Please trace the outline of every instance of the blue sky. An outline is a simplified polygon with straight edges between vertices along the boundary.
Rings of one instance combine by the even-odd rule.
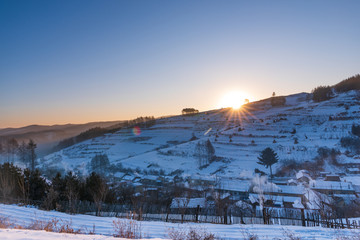
[[[160,1],[38,1],[0,0],[0,127],[20,126],[32,124],[55,124],[127,119],[148,115],[160,116],[180,113],[183,107],[194,107],[200,110],[216,109],[222,96],[231,91],[238,90],[244,92],[253,100],[269,97],[274,91],[280,96],[304,91],[309,92],[318,85],[330,85],[360,72],[360,27],[360,1]]]

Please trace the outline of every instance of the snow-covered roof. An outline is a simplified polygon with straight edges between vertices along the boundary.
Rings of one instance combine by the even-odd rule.
[[[341,198],[346,202],[344,203],[348,204],[357,199],[359,198],[354,194],[334,194],[333,197]]]
[[[303,204],[302,205],[301,201],[297,200],[293,203],[293,207],[295,208],[304,209],[305,208]]]
[[[338,175],[326,175],[325,179],[323,180],[328,181],[341,181],[340,178],[340,176]]]
[[[145,175],[147,176],[143,176],[142,179],[149,180],[157,181],[156,180],[160,177],[153,175]]]
[[[247,208],[251,208],[251,205],[241,200],[240,200],[236,202],[235,205],[240,208],[244,208],[242,209]]]
[[[323,190],[337,190],[350,191],[354,191],[354,189],[351,183],[345,182],[331,181],[315,180],[311,180],[309,186],[310,184],[310,188],[314,189]]]
[[[293,184],[291,183],[297,184],[297,181],[293,179],[289,179],[288,182],[288,184]]]
[[[264,192],[273,193],[290,194],[303,194],[304,190],[304,186],[300,185],[295,186],[287,185],[277,185],[277,189],[273,189],[273,191],[266,191]]]
[[[218,187],[215,187],[218,189],[230,191],[242,192],[246,192],[249,191],[249,190],[251,183],[250,181],[242,180],[221,180],[221,181]]]
[[[296,178],[299,179],[303,177],[308,178],[309,180],[313,179],[311,178],[309,172],[306,170],[301,170],[297,173],[296,174]]]
[[[113,176],[117,178],[123,178],[125,174],[121,172],[116,172]]]
[[[204,208],[206,205],[206,199],[204,198],[174,198],[172,201],[170,208],[197,208],[198,205],[200,208]]]
[[[262,195],[252,193],[249,194],[249,199],[252,203],[259,202],[259,197],[263,197],[265,201],[270,200],[274,202],[274,204],[278,204],[279,205],[284,206],[284,202],[291,203],[293,204],[293,207],[295,207],[294,204],[298,207],[295,208],[303,208],[303,206],[301,203],[301,197],[283,196],[282,196],[266,195],[268,194]]]
[[[208,175],[202,175],[194,174],[189,177],[193,180],[209,181],[216,181],[216,176]]]
[[[130,181],[132,181],[134,178],[134,176],[126,175],[124,176],[123,176],[121,180]]]

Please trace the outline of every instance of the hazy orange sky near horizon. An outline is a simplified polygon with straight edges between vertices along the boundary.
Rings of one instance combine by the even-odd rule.
[[[350,0],[345,2],[332,0],[306,1],[289,1],[285,0],[271,1],[200,0],[168,1],[124,1],[108,0],[50,1],[2,0],[0,7],[0,128],[25,126],[34,124],[47,125],[135,119],[140,116],[163,116],[180,114],[183,108],[190,107],[203,111],[219,108],[223,97],[233,91],[239,91],[247,95],[251,102],[269,97],[274,91],[278,95],[287,95],[302,92],[309,92],[318,85],[331,85],[359,73],[360,37],[359,21],[360,1]]]

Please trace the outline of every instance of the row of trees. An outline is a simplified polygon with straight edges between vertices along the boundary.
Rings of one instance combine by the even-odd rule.
[[[109,194],[109,187],[104,178],[93,172],[87,178],[82,179],[70,172],[65,176],[63,178],[59,172],[51,181],[42,176],[42,175],[38,169],[32,171],[28,169],[23,170],[15,166],[11,163],[5,163],[0,166],[0,192],[1,201],[11,203],[22,202],[26,204],[31,204],[39,206],[46,210],[50,210],[54,209],[62,211],[72,212],[76,212],[76,206],[79,201],[84,201],[93,202],[96,206],[96,210],[97,214],[101,211],[102,203],[106,201],[111,202],[115,199]]]
[[[319,102],[331,99],[333,96],[334,95],[332,87],[328,86],[319,86],[312,90],[313,97],[313,101],[315,102]]]
[[[353,90],[360,90],[360,74],[356,75],[342,81],[339,83],[332,86],[319,86],[313,89],[312,91],[313,97],[313,101],[318,102],[328,100],[332,98],[334,94],[334,92],[342,93],[343,92],[347,92]]]
[[[360,74],[357,74],[353,76],[344,80],[339,83],[335,85],[334,84],[334,89],[338,92],[346,92],[352,90],[360,90]]]
[[[189,115],[198,113],[200,112],[196,109],[192,108],[186,108],[182,109],[182,115]]]

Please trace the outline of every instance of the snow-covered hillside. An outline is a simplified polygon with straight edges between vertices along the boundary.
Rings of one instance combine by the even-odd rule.
[[[84,174],[89,172],[88,164],[96,154],[107,154],[112,165],[121,163],[123,167],[132,169],[163,170],[168,174],[176,170],[183,170],[184,174],[206,176],[212,175],[232,177],[246,176],[250,174],[257,168],[263,171],[268,171],[256,163],[260,152],[267,147],[273,148],[278,154],[280,161],[274,165],[275,169],[281,165],[281,161],[293,159],[299,162],[311,161],[317,154],[317,148],[322,147],[336,148],[341,150],[340,161],[347,162],[360,162],[355,155],[350,157],[344,154],[345,150],[340,147],[340,138],[348,136],[353,122],[357,123],[360,118],[359,100],[356,92],[351,92],[340,94],[330,100],[318,103],[311,101],[308,93],[303,93],[287,96],[285,106],[277,107],[272,107],[269,100],[265,100],[249,104],[238,111],[227,109],[214,110],[189,116],[176,116],[167,118],[157,119],[156,124],[148,128],[141,129],[140,133],[131,129],[123,129],[113,134],[109,134],[80,143],[47,156],[40,160],[40,166],[50,169],[56,169],[64,171],[70,170]],[[215,148],[216,161],[203,168],[199,168],[195,155],[196,143],[209,139]],[[195,135],[197,140],[191,140]]]

